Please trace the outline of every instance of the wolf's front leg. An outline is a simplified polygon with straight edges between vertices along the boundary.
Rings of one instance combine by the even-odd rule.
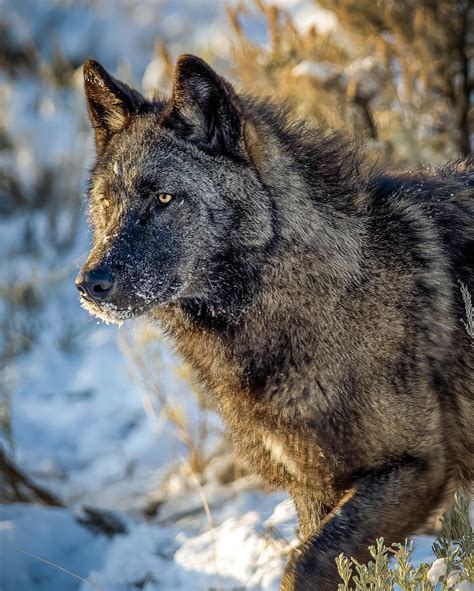
[[[341,580],[337,572],[335,560],[340,553],[364,562],[370,558],[368,546],[374,544],[377,537],[383,537],[387,545],[396,542],[402,542],[428,518],[430,513],[442,500],[445,484],[445,479],[439,465],[405,456],[378,469],[369,471],[355,480],[352,487],[323,521],[319,529],[307,538],[305,542],[297,549],[286,567],[281,586],[281,591],[334,591]]]

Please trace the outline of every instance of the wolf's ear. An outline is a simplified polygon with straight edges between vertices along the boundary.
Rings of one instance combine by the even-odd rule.
[[[216,73],[208,64],[199,58],[191,55],[182,55],[178,60],[175,68],[172,99],[168,112],[163,122],[164,126],[171,129],[179,136],[198,145],[201,149],[212,152],[217,152],[241,158],[245,155],[243,110],[240,100],[230,84]]]
[[[132,115],[140,111],[147,100],[137,91],[132,89],[125,84],[115,79],[97,62],[93,60],[89,60],[84,63],[83,69],[84,79],[84,85],[88,106],[88,111],[95,133],[97,151],[99,156],[103,153],[105,147],[111,136],[124,128],[128,123]]]

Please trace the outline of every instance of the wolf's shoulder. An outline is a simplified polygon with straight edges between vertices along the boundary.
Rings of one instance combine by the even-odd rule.
[[[398,175],[382,174],[374,175],[369,184],[371,198],[369,207],[374,226],[395,245],[398,240],[405,247],[415,244],[417,248],[425,246],[425,252],[430,252],[428,245],[433,243],[433,239],[439,242],[442,252],[450,259],[457,276],[467,285],[472,286],[474,266],[474,158],[470,157],[451,162],[441,167],[425,169],[419,172]]]
[[[436,167],[428,167],[418,171],[408,171],[398,174],[379,172],[372,175],[369,182],[369,189],[373,199],[381,201],[388,200],[407,199],[421,203],[428,202],[435,202],[463,200],[471,200],[474,207],[474,157],[470,156]]]
[[[442,178],[452,178],[462,182],[467,186],[474,187],[474,154],[470,155],[451,162],[439,168],[439,173]]]

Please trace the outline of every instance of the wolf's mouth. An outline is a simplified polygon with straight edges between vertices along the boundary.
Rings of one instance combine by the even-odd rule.
[[[141,315],[144,311],[137,309],[135,309],[130,305],[126,307],[120,307],[110,302],[101,302],[100,304],[91,299],[86,296],[81,296],[80,301],[82,307],[92,315],[107,323],[121,325],[125,321]]]

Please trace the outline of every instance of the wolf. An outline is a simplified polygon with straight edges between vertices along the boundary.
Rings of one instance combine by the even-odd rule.
[[[466,315],[461,291],[474,292],[474,160],[469,158],[441,167],[397,176],[366,164],[364,151],[345,138],[295,119],[284,106],[237,91],[200,58],[183,54],[176,63],[171,95],[149,100],[112,76],[95,60],[84,63],[84,80],[88,109],[95,135],[97,158],[91,172],[89,194],[93,241],[90,254],[76,281],[84,308],[103,320],[118,323],[138,315],[159,321],[212,399],[232,435],[238,457],[276,488],[285,489],[294,501],[298,515],[300,543],[289,560],[280,586],[283,591],[337,590],[338,578],[335,559],[341,552],[362,562],[369,558],[368,545],[381,536],[387,544],[400,541],[419,528],[458,488],[469,488],[474,476],[474,348],[462,322]]]

